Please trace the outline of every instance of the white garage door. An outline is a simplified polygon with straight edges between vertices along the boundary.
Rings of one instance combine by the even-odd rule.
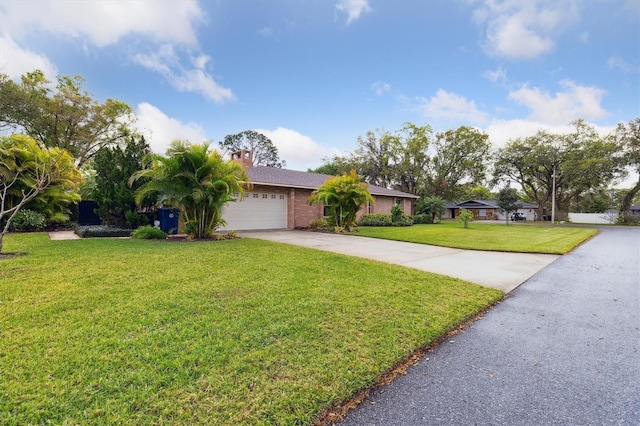
[[[279,194],[262,192],[248,192],[243,199],[228,203],[223,210],[223,217],[228,224],[220,230],[246,230],[269,229],[283,229],[287,227],[287,196],[283,194]]]

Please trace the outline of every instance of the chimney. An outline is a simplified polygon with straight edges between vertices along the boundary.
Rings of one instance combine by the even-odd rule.
[[[231,159],[240,163],[243,167],[247,168],[253,166],[253,152],[250,150],[241,150],[231,154]]]

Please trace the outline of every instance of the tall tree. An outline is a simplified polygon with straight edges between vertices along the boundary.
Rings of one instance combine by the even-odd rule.
[[[130,186],[128,181],[132,175],[143,168],[143,160],[151,151],[143,136],[139,138],[130,137],[123,149],[119,146],[101,148],[96,154],[93,160],[93,164],[95,171],[95,184],[92,197],[98,204],[98,214],[106,224],[121,227],[129,227],[133,228],[139,225],[135,193],[147,180],[141,178],[137,180]],[[142,203],[144,207],[154,204],[149,199]]]
[[[558,208],[566,207],[572,199],[576,204],[584,194],[596,189],[606,188],[621,172],[619,145],[610,138],[601,138],[593,127],[586,124],[581,119],[573,123],[576,131],[566,134],[552,134],[541,130],[534,136],[512,140],[504,148],[497,151],[493,170],[494,182],[501,180],[518,182],[528,199],[538,204],[538,217],[542,217],[555,189]]]
[[[242,166],[235,161],[226,161],[218,151],[210,150],[209,144],[193,145],[183,141],[174,141],[167,152],[167,157],[151,153],[147,158],[148,166],[133,175],[130,180],[131,184],[142,177],[150,179],[137,190],[136,199],[139,203],[149,196],[157,196],[159,203],[179,208],[188,235],[192,238],[198,239],[210,237],[219,226],[223,225],[222,210],[225,204],[234,201],[233,193],[244,194],[245,186],[249,184],[246,172]]]
[[[506,188],[501,189],[498,193],[496,200],[497,205],[504,211],[505,215],[505,220],[507,226],[509,223],[509,213],[516,211],[520,208],[521,204],[519,195],[517,190],[508,186],[504,187]]]
[[[1,254],[4,235],[8,232],[12,221],[18,212],[25,206],[40,196],[46,195],[50,201],[54,197],[65,197],[72,200],[77,198],[76,193],[81,176],[68,152],[59,148],[46,148],[33,139],[23,135],[11,135],[13,136],[0,138],[0,222],[2,226],[0,233],[0,252]]]
[[[311,173],[316,173],[329,175],[336,176],[340,175],[344,173],[348,173],[352,170],[356,170],[359,166],[352,157],[346,157],[335,155],[332,157],[327,157],[323,158],[323,164],[315,169],[308,169],[307,171]]]
[[[491,146],[488,135],[470,127],[462,126],[457,129],[444,132],[437,134],[433,146],[434,154],[432,158],[430,171],[428,179],[427,193],[439,196],[446,199],[453,200],[459,199],[464,193],[463,183],[468,182],[478,184],[484,180]]]
[[[286,167],[286,161],[280,159],[277,147],[273,143],[269,138],[262,134],[251,130],[247,130],[236,134],[225,136],[224,140],[219,142],[219,147],[231,153],[243,150],[249,150],[253,152],[253,166],[259,165],[279,168]]]
[[[538,217],[542,219],[546,204],[551,199],[554,173],[559,171],[558,167],[561,162],[561,138],[540,130],[536,135],[511,141],[503,148],[497,151],[494,166],[494,184],[501,180],[513,181],[519,184],[528,198],[538,205]]]
[[[357,165],[357,172],[361,174],[367,182],[379,186],[393,188],[406,192],[416,194],[421,193],[424,187],[425,174],[430,160],[428,150],[432,135],[431,126],[417,126],[411,123],[405,123],[403,127],[395,133],[381,132],[376,133],[369,131],[366,136],[358,138],[358,147],[351,157],[351,163]]]
[[[80,166],[92,157],[101,147],[122,143],[132,132],[130,127],[134,120],[131,107],[123,102],[108,98],[104,103],[100,103],[83,90],[84,80],[81,76],[59,76],[55,90],[50,89],[50,83],[40,70],[22,75],[21,83],[16,83],[5,74],[0,74],[0,127],[9,127],[20,130],[49,147],[58,147],[66,150],[75,158],[76,164]]]
[[[622,201],[620,211],[626,215],[630,215],[632,202],[634,198],[640,191],[640,117],[630,121],[626,124],[620,123],[617,128],[614,135],[618,144],[622,147],[624,154],[624,164],[638,173],[638,182],[627,192]]]

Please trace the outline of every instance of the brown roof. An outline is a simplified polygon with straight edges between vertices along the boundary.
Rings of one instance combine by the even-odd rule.
[[[310,189],[315,189],[322,185],[332,175],[305,172],[265,166],[255,166],[247,168],[247,174],[251,182],[255,184]],[[376,195],[403,198],[419,198],[418,196],[400,191],[369,185],[369,190],[372,195]]]

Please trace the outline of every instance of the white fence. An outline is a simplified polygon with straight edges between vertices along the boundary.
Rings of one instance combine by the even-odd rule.
[[[596,224],[612,224],[616,223],[618,214],[616,211],[612,213],[568,213],[570,222],[573,223]]]

